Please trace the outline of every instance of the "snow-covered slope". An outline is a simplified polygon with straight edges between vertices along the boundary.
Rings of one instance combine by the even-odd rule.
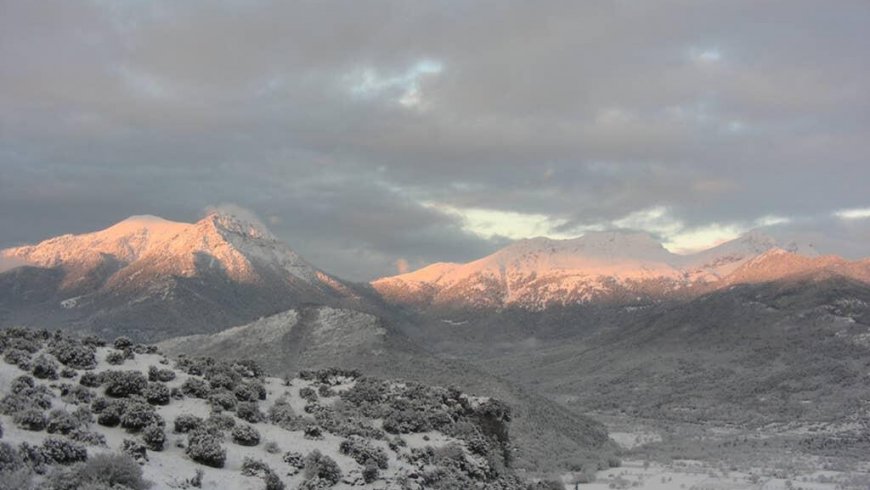
[[[40,311],[39,325],[78,325],[116,328],[110,322],[131,326],[124,333],[143,340],[196,332],[209,332],[308,302],[323,303],[359,303],[363,301],[350,285],[315,268],[261,225],[243,220],[230,214],[212,213],[196,223],[178,223],[151,216],[134,216],[104,230],[80,235],[65,235],[36,244],[0,251],[0,257],[28,264],[30,268],[22,267],[0,274],[0,305],[8,312],[9,318],[0,317],[0,323],[33,323],[34,310]],[[138,327],[151,332],[137,332]],[[167,333],[153,331],[167,328]],[[37,297],[27,291],[38,292]]]
[[[465,264],[435,264],[411,273],[376,280],[371,284],[390,302],[420,305],[490,307],[516,306],[536,310],[555,305],[565,305],[599,300],[636,301],[643,299],[691,294],[729,283],[726,279],[748,262],[773,249],[784,250],[802,257],[814,257],[818,254],[812,246],[794,243],[783,244],[757,231],[750,232],[737,239],[693,255],[672,254],[650,235],[638,232],[591,232],[577,239],[557,240],[542,238],[522,240],[481,259]]]

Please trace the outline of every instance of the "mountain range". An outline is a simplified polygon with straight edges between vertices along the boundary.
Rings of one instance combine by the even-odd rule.
[[[68,329],[109,338],[124,334],[138,341],[159,342],[169,354],[256,358],[276,374],[332,366],[360,369],[370,373],[462,388],[504,400],[516,408],[515,430],[522,468],[534,469],[571,466],[567,459],[610,450],[603,427],[583,414],[616,412],[664,420],[768,423],[796,419],[866,420],[870,363],[870,261],[820,255],[810,243],[782,242],[757,231],[690,256],[671,253],[649,234],[627,231],[593,232],[572,240],[536,238],[516,242],[488,256],[468,263],[438,263],[410,273],[359,284],[341,280],[310,264],[261,225],[228,214],[212,213],[195,223],[177,223],[150,216],[132,217],[97,233],[64,236],[0,251],[2,261],[19,265],[0,273],[0,325]]]
[[[388,302],[420,308],[472,308],[493,309],[516,307],[539,311],[552,307],[605,302],[629,303],[672,298],[687,298],[740,283],[770,282],[793,276],[826,272],[870,281],[870,260],[851,262],[835,256],[821,256],[811,244],[782,243],[756,230],[710,249],[690,255],[679,255],[670,252],[649,234],[638,232],[612,231],[589,233],[579,238],[567,240],[540,238],[521,240],[486,257],[465,264],[437,263],[413,272],[372,281],[372,285]]]

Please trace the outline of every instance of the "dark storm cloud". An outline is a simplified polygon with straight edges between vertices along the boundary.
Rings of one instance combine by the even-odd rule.
[[[866,194],[870,149],[870,59],[866,55],[870,6],[864,1],[841,1],[820,7],[816,1],[362,2],[135,1],[0,2],[0,246],[102,227],[131,214],[151,213],[174,219],[194,220],[206,207],[228,202],[251,209],[304,255],[332,272],[360,279],[393,272],[398,260],[416,266],[438,260],[468,260],[494,249],[502,240],[476,236],[456,215],[442,213],[430,204],[546,215],[561,223],[556,232],[566,233],[619,220],[646,209],[666,208],[668,219],[687,229],[715,224],[746,227],[769,215],[791,218],[797,228],[833,229],[843,224],[831,214],[842,209],[870,207]],[[836,249],[861,248],[843,237]],[[849,227],[867,227],[867,220],[852,220]]]

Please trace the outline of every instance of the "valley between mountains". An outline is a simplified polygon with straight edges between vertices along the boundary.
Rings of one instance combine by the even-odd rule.
[[[369,481],[363,476],[366,464],[323,446],[347,478],[316,484],[378,488],[467,488],[456,483],[483,488],[553,487],[561,483],[573,488],[867,488],[870,453],[870,261],[822,255],[811,243],[781,242],[758,230],[694,255],[674,255],[648,234],[629,231],[594,232],[572,240],[524,239],[471,263],[437,263],[417,271],[360,284],[336,278],[307,261],[262,226],[230,214],[214,213],[195,223],[177,223],[150,216],[132,217],[100,232],[60,237],[0,251],[4,262],[17,265],[0,273],[0,327],[4,327],[3,395],[11,397],[21,375],[42,379],[29,388],[45,394],[47,408],[10,407],[3,416],[4,439],[38,445],[46,439],[16,422],[18,408],[50,413],[91,366],[60,379],[40,378],[33,372],[37,362],[70,368],[53,346],[62,339],[126,339],[138,348],[88,344],[98,372],[134,367],[147,375],[148,364],[172,366],[183,377],[209,374],[189,367],[195,358],[229,365],[248,359],[261,368],[269,407],[286,391],[300,423],[285,428],[262,425],[261,431],[305,448],[305,426],[317,424],[330,440],[351,435],[293,396],[312,380],[298,377],[300,372],[344,373],[342,378],[318,375],[332,415],[351,416],[341,394],[369,377],[396,386],[420,386],[419,390],[453,389],[510,407],[496,429],[469,405],[448,414],[451,424],[432,425],[439,406],[461,406],[453,391],[434,405],[405,405],[414,397],[398,389],[380,397],[364,424],[381,432],[353,433],[387,452],[390,470]],[[254,471],[259,477],[242,478],[242,453],[232,450],[225,470],[245,488],[258,488],[273,475],[292,489],[312,479],[283,472],[281,459],[263,454],[269,468]],[[382,418],[393,410],[426,413],[422,426],[385,433]],[[394,436],[425,449],[424,434],[434,455],[426,462],[387,447]],[[183,479],[157,480],[152,462],[141,463],[157,488],[183,488]],[[487,442],[487,454],[473,453],[474,442],[455,427],[461,422]],[[189,400],[183,395],[157,411],[168,423]],[[498,452],[498,460],[476,473],[467,465]],[[99,428],[110,449],[121,449],[122,436]],[[198,463],[182,450],[183,471],[193,475]],[[131,357],[114,368],[105,363],[108,355]],[[226,391],[216,382],[201,399]],[[459,452],[445,459],[442,449],[453,444]],[[416,479],[437,469],[442,478]],[[196,411],[204,419],[209,408],[204,402]],[[222,478],[209,469],[205,477]]]

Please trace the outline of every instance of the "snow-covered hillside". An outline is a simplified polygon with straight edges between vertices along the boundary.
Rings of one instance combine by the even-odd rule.
[[[0,363],[0,489],[14,481],[17,488],[45,488],[56,490],[102,484],[107,488],[118,482],[131,489],[145,487],[129,483],[137,468],[120,471],[125,458],[111,459],[111,472],[94,469],[109,463],[95,456],[125,454],[137,460],[152,489],[199,488],[221,489],[344,488],[466,488],[489,484],[506,489],[526,487],[506,466],[508,408],[499,402],[440,388],[367,378],[355,371],[329,370],[302,373],[300,377],[279,379],[265,376],[254,362],[222,362],[211,358],[182,358],[175,364],[150,347],[133,344],[122,338],[105,347],[95,339],[85,340],[26,330],[5,330],[0,337],[5,362]]]

